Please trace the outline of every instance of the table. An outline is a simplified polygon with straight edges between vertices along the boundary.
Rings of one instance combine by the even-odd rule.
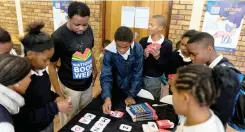
[[[95,98],[87,107],[80,112],[62,128],[58,131],[61,132],[72,132],[71,129],[73,126],[78,125],[84,128],[85,128],[84,132],[89,132],[93,125],[98,121],[100,117],[105,117],[111,119],[110,123],[104,128],[103,132],[124,132],[118,128],[121,126],[119,125],[124,124],[132,126],[132,128],[131,132],[143,132],[142,125],[143,124],[148,124],[146,123],[150,121],[133,122],[131,118],[126,111],[124,101],[116,102],[112,102],[112,110],[118,110],[126,113],[124,115],[122,118],[117,118],[111,117],[108,115],[103,114],[102,109],[102,101],[99,95],[99,97]],[[178,117],[175,113],[173,108],[171,105],[156,107],[152,107],[155,109],[160,120],[163,119],[168,119],[173,122],[174,122],[176,126],[178,123]],[[95,114],[97,116],[87,125],[83,124],[79,122],[79,119],[85,115],[87,113]],[[136,100],[137,104],[146,102],[150,104],[152,104],[156,103],[160,104],[161,103],[154,101],[138,97],[134,100]]]

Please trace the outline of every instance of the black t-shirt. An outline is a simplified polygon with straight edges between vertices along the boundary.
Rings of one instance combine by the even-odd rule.
[[[59,60],[60,58],[61,62],[61,65],[58,72],[59,78],[62,83],[67,87],[74,90],[79,91],[83,91],[87,89],[91,85],[92,79],[92,49],[94,45],[94,39],[92,30],[91,26],[88,27],[86,31],[81,34],[78,34],[69,30],[65,23],[64,25],[57,29],[52,35],[55,47],[55,51],[53,57],[51,58],[51,62],[55,62]]]

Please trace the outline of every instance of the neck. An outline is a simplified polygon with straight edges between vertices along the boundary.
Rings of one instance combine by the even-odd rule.
[[[186,119],[187,119],[185,123],[185,126],[191,126],[200,124],[206,121],[211,117],[211,113],[210,112],[209,107],[203,106],[205,107],[195,107],[197,108],[192,107],[187,115],[186,114]]]
[[[152,40],[155,42],[161,39],[162,37],[160,33],[156,33],[158,34],[151,35]]]
[[[67,28],[71,31],[70,24],[69,20],[66,24]]]
[[[36,71],[38,70],[33,66],[33,64],[31,63],[31,59],[30,61],[25,55],[25,58],[29,63],[31,66],[31,70]]]
[[[209,65],[218,57],[218,54],[217,53],[213,53],[213,56],[212,54],[209,60],[206,64]]]

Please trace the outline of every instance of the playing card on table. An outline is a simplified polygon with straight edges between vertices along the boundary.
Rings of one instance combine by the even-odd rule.
[[[143,132],[150,132],[150,128],[149,128],[148,124],[142,124],[142,126]]]
[[[98,120],[101,122],[105,122],[107,125],[110,121],[110,119],[108,118],[102,117]]]
[[[84,117],[83,117],[79,120],[79,122],[84,124],[88,124],[92,121],[91,120]]]
[[[103,128],[102,127],[98,127],[94,126],[89,130],[92,132],[102,132],[103,130]]]
[[[158,128],[155,122],[148,122],[148,126],[149,126],[151,132],[158,132]]]
[[[98,121],[93,125],[96,127],[100,127],[105,128],[107,124],[107,123],[99,121]]]
[[[130,132],[132,128],[133,127],[128,125],[122,124],[121,124],[119,128],[121,130]]]
[[[77,125],[76,125],[70,129],[74,132],[83,132],[84,130],[84,128]]]
[[[125,112],[115,111],[111,111],[110,114],[110,116],[114,117],[119,118],[123,117],[124,113]]]
[[[86,118],[92,120],[96,117],[95,115],[90,113],[87,113],[83,116]]]

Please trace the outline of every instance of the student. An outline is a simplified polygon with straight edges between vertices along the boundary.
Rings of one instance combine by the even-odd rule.
[[[31,81],[31,77],[30,79],[31,73],[31,68],[28,62],[23,58],[6,54],[2,54],[4,55],[0,55],[0,85],[0,128],[1,132],[14,132],[15,130],[14,131],[13,121],[11,115],[16,114],[19,112],[20,107],[22,107],[25,103],[24,98],[20,95],[25,93]]]
[[[13,43],[12,43],[10,34],[4,29],[1,27],[0,28],[0,54],[6,54],[17,55],[14,49],[13,48]]]
[[[179,50],[180,49],[180,45],[181,41],[178,41],[176,44],[176,49],[173,51],[175,52]]]
[[[210,108],[211,105],[215,103],[216,100],[220,94],[221,88],[229,86],[234,89],[236,87],[229,85],[233,83],[238,83],[231,78],[236,77],[229,68],[221,67],[217,67],[213,69],[203,65],[192,64],[185,67],[179,69],[176,76],[173,81],[173,84],[171,88],[173,93],[173,105],[175,110],[177,114],[184,115],[185,117],[184,119],[177,128],[176,132],[225,132],[224,127],[220,120]]]
[[[205,32],[201,32],[197,34],[190,38],[187,44],[187,50],[190,55],[193,64],[205,64],[207,65],[211,68],[221,65],[225,63],[230,63],[227,58],[223,57],[222,55],[218,55],[215,50],[214,45],[214,37],[209,34]],[[229,81],[233,80],[237,83],[230,83],[230,85],[225,87],[226,86],[222,85],[220,87],[221,90],[220,97],[217,99],[215,104],[211,106],[211,108],[214,112],[220,119],[225,126],[228,121],[230,121],[231,118],[233,114],[235,103],[236,105],[236,98],[238,93],[240,89],[240,85],[236,72],[232,70],[232,76],[235,76],[230,80]]]
[[[144,50],[144,59],[145,57],[144,64],[144,89],[148,90],[153,95],[155,99],[159,99],[160,98],[161,84],[161,77],[164,72],[165,72],[169,57],[171,56],[172,50],[172,42],[166,39],[162,34],[163,30],[166,26],[166,23],[164,17],[159,15],[156,15],[152,17],[152,18],[149,25],[149,32],[150,36],[142,38],[139,42],[142,46]],[[159,46],[150,46],[153,44],[157,44]]]
[[[191,60],[186,48],[187,43],[190,38],[198,33],[198,31],[194,30],[190,30],[186,32],[182,35],[180,43],[180,49],[176,51],[173,52],[169,60],[168,67],[166,71],[167,76],[169,74],[176,74],[178,68],[182,67],[186,65],[191,64]]]
[[[64,98],[71,97],[71,101],[73,106],[72,112],[66,115],[62,114],[61,117],[61,126],[63,126],[81,110],[87,106],[92,100],[93,89],[92,84],[92,80],[94,83],[97,75],[97,69],[95,64],[95,60],[93,54],[92,49],[94,46],[94,39],[92,29],[90,25],[89,26],[90,11],[89,7],[85,3],[79,2],[72,2],[68,7],[68,16],[69,18],[67,23],[57,29],[52,35],[54,42],[55,48],[55,52],[51,60],[49,68],[50,78],[53,86],[55,90],[60,96]],[[57,74],[56,67],[57,69],[57,63],[60,58],[61,64]]]
[[[27,31],[28,32],[21,41],[24,47],[25,54],[25,58],[27,59],[30,64],[32,69],[31,72],[31,77],[32,81],[29,86],[28,90],[26,92],[23,96],[26,102],[25,106],[21,108],[19,114],[14,115],[14,123],[16,132],[53,132],[53,121],[55,116],[60,112],[64,112],[66,113],[71,112],[72,106],[69,101],[62,98],[57,94],[51,91],[51,85],[48,73],[47,74],[46,68],[49,64],[49,60],[52,56],[54,52],[53,42],[50,36],[40,30],[44,27],[44,21],[35,21],[29,25]]]
[[[102,107],[105,114],[109,114],[111,110],[112,104],[119,105],[113,102],[124,100],[126,105],[135,104],[135,100],[134,99],[140,90],[142,86],[143,59],[143,50],[140,44],[133,41],[133,34],[131,30],[127,27],[121,26],[116,30],[114,37],[115,40],[105,48],[102,70],[100,78],[102,92],[101,96],[104,102]]]
[[[103,48],[102,51],[99,57],[99,67],[98,65],[100,72],[101,70],[104,56],[104,51],[106,46],[107,46],[112,42],[109,40],[104,40],[103,45],[102,44]]]

